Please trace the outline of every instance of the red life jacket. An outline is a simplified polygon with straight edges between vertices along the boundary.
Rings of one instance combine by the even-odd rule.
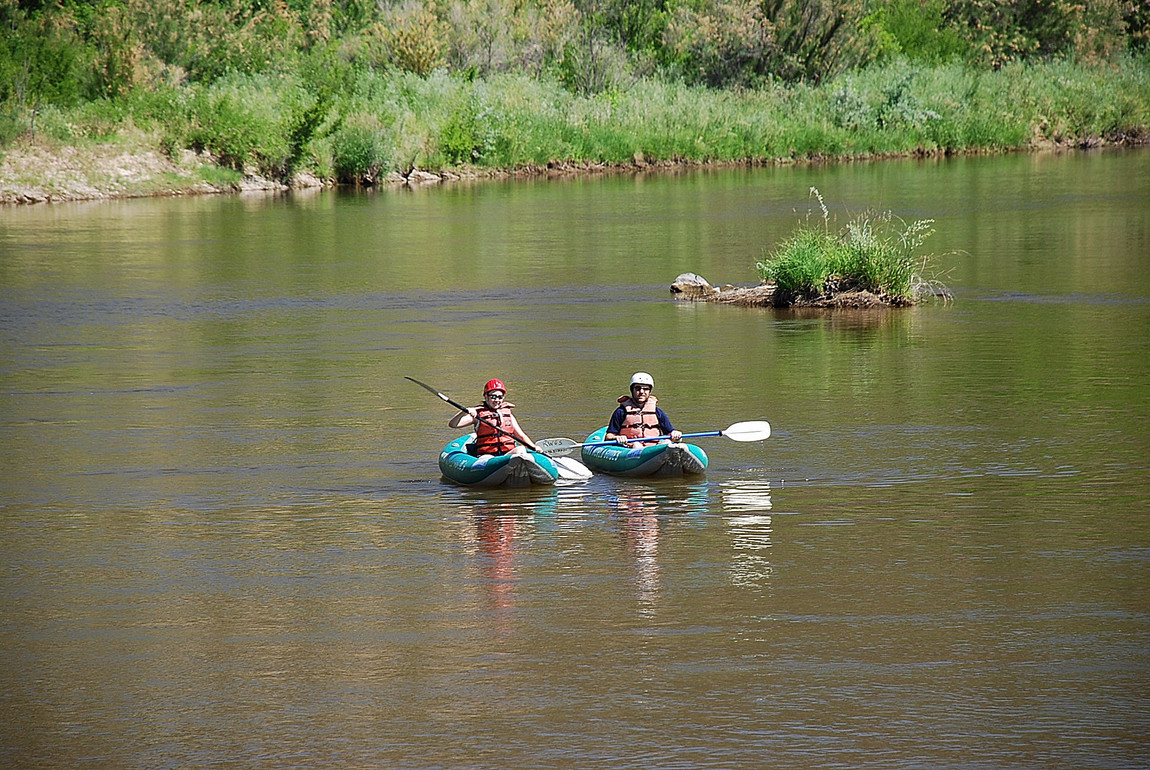
[[[641,438],[656,437],[662,435],[656,412],[657,398],[653,395],[649,395],[645,404],[641,408],[633,399],[631,395],[619,397],[619,401],[625,411],[625,417],[621,425],[620,434],[630,438]]]
[[[512,411],[514,404],[503,402],[498,409],[493,410],[484,403],[476,407],[478,419],[476,426],[476,439],[474,443],[474,453],[478,455],[484,454],[503,455],[515,450],[516,442],[513,437],[498,432],[489,423],[496,425],[508,433],[513,433],[513,424]]]

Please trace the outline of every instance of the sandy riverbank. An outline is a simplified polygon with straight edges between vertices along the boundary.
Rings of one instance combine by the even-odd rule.
[[[253,175],[243,175],[220,168],[209,155],[183,150],[170,157],[145,140],[67,145],[25,141],[0,151],[0,204],[27,204],[142,197],[227,194],[251,191],[282,191],[333,186],[330,182],[302,172],[286,183]],[[872,161],[900,157],[922,157],[953,154],[941,151],[936,153],[915,152],[880,156],[821,156],[708,164],[695,161],[649,161],[639,156],[625,164],[607,164],[590,161],[553,163],[510,170],[465,168],[433,173],[415,168],[404,176],[394,172],[378,180],[377,186],[411,186],[496,178],[558,177],[585,174],[663,172],[708,166],[759,165]],[[1110,146],[1143,145],[1150,139],[1150,132],[1123,136],[1119,140],[1057,145],[1048,142],[1022,151],[1061,152]]]

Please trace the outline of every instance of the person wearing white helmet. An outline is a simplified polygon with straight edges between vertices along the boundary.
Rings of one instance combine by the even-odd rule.
[[[669,434],[672,442],[678,442],[682,435],[680,431],[675,430],[663,409],[658,406],[658,400],[652,393],[654,384],[652,376],[645,372],[636,372],[632,377],[630,383],[630,394],[618,398],[619,405],[612,416],[604,437],[607,440],[615,440],[624,445],[639,445],[651,442],[642,440]]]

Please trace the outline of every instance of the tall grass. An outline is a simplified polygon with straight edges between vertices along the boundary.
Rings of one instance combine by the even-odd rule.
[[[441,69],[427,75],[348,68],[329,77],[305,70],[280,75],[232,73],[206,84],[138,89],[120,97],[73,108],[55,108],[38,130],[62,141],[114,134],[118,125],[147,128],[165,150],[189,148],[210,152],[223,167],[281,177],[301,169],[343,182],[371,182],[389,173],[459,168],[512,169],[556,163],[787,161],[793,159],[1021,149],[1042,141],[1077,142],[1150,128],[1150,55],[1127,56],[1104,68],[1066,62],[1013,64],[1000,71],[973,70],[959,64],[914,67],[901,61],[845,75],[819,84],[767,82],[755,89],[723,91],[652,78],[637,79],[629,88],[579,95],[547,75],[497,74],[484,79],[454,76]]]
[[[638,80],[629,89],[592,95],[574,95],[557,81],[502,74],[485,81],[464,81],[439,72],[427,78],[364,76],[349,99],[346,115],[374,115],[393,132],[381,139],[399,146],[389,153],[398,172],[414,166],[435,170],[462,165],[504,169],[559,162],[763,161],[821,156],[861,156],[923,152],[990,151],[1027,147],[1036,137],[1063,141],[1071,124],[1076,136],[1111,134],[1124,127],[1150,126],[1150,59],[1127,60],[1122,70],[1100,74],[1094,68],[1064,64],[1053,74],[1050,65],[1020,65],[1012,73],[975,73],[957,64],[918,69],[900,63],[839,78],[821,86],[772,84],[746,91],[721,91],[655,79]],[[1063,87],[1051,93],[1050,80],[1062,80]],[[1123,93],[1110,92],[1119,83]]]
[[[925,240],[933,233],[932,220],[919,220],[908,224],[887,212],[858,215],[839,231],[832,230],[829,213],[818,190],[811,187],[811,194],[818,202],[822,214],[821,221],[812,222],[810,214],[792,235],[756,265],[763,278],[776,285],[776,302],[783,305],[824,300],[845,292],[868,292],[897,305],[913,304],[932,296],[945,295],[945,289],[928,273],[932,268],[932,256],[917,253]]]

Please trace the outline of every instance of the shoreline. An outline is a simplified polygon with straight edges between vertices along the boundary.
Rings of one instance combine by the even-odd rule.
[[[51,147],[45,143],[28,142],[5,149],[0,156],[0,205],[11,206],[153,197],[180,197],[196,195],[225,195],[252,192],[281,193],[296,190],[346,188],[357,187],[323,180],[305,171],[297,174],[287,183],[255,175],[224,181],[208,181],[209,176],[227,174],[209,155],[183,150],[175,159],[141,142],[133,147],[115,143]],[[358,189],[381,189],[508,179],[545,179],[612,174],[670,173],[702,169],[874,162],[912,158],[920,159],[1051,152],[1060,153],[1150,146],[1150,128],[1110,138],[1086,137],[1060,143],[1045,142],[1022,148],[914,151],[858,155],[817,154],[791,157],[714,161],[683,159],[649,161],[640,156],[628,163],[608,163],[593,161],[561,161],[510,169],[461,167],[432,171],[415,168],[405,175],[392,171],[374,184]]]

